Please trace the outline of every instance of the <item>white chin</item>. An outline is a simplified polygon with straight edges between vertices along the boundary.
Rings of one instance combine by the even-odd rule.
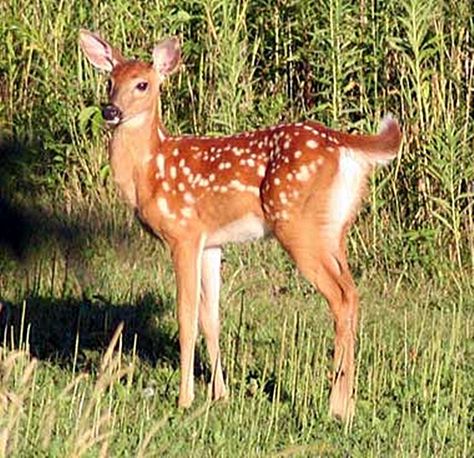
[[[105,121],[107,126],[112,127],[113,127],[117,126],[120,122],[120,118],[118,117],[115,118],[111,120],[107,120]]]

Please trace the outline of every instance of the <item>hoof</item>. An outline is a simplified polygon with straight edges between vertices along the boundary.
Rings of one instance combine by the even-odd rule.
[[[332,417],[337,419],[341,421],[346,424],[351,424],[354,416],[355,410],[355,401],[354,397],[348,395],[338,390],[336,385],[331,392],[330,401],[330,405],[329,412]]]
[[[208,383],[208,399],[213,401],[216,402],[223,402],[223,403],[227,402],[229,398],[229,394],[225,386],[224,385],[218,388],[214,386],[214,388],[212,383]]]
[[[178,408],[182,409],[186,409],[190,408],[193,402],[193,397],[188,397],[180,396],[178,400]]]

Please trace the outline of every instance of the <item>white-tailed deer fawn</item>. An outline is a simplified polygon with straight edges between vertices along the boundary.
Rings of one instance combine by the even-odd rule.
[[[160,85],[166,77],[175,71],[180,61],[179,43],[176,38],[165,39],[153,49],[153,63],[124,59],[121,53],[96,34],[82,29],[79,43],[92,66],[110,72],[109,89],[109,105],[104,108],[103,115],[108,124],[115,126],[110,145],[110,158],[115,180],[128,203],[146,224],[169,245],[176,276],[178,309],[181,378],[178,405],[188,407],[194,399],[193,373],[195,344],[199,325],[205,337],[212,367],[212,395],[215,400],[226,396],[219,346],[219,302],[221,247],[228,242],[242,242],[272,233],[293,259],[301,272],[327,299],[335,321],[334,372],[330,399],[330,413],[347,421],[353,416],[354,354],[358,308],[358,295],[347,263],[345,237],[360,205],[368,173],[375,164],[388,162],[396,156],[401,142],[401,133],[397,122],[389,117],[383,119],[379,135],[350,135],[335,131],[313,122],[277,125],[270,128],[223,137],[169,136],[163,125],[159,111]]]

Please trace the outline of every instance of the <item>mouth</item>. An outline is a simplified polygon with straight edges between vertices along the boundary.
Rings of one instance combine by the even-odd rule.
[[[116,128],[117,126],[121,126],[126,124],[130,126],[137,126],[142,125],[146,118],[147,110],[140,112],[124,116],[123,113],[115,117],[109,117],[108,119],[104,118],[106,125],[110,128]]]
[[[112,119],[104,119],[107,126],[113,128],[111,127],[116,127],[121,123],[121,119],[120,117],[116,117]]]

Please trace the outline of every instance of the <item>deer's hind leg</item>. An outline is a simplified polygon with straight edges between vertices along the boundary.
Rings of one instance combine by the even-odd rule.
[[[356,332],[357,328],[358,300],[357,292],[348,266],[345,248],[344,237],[346,231],[341,229],[338,234],[329,228],[318,223],[318,218],[313,215],[304,215],[296,220],[285,221],[275,225],[274,231],[276,236],[295,262],[298,268],[308,281],[321,292],[329,304],[334,320],[335,330],[334,353],[334,369],[330,399],[330,414],[347,422],[351,421],[354,411],[354,378],[355,368],[354,361]]]
[[[211,397],[215,400],[227,397],[227,393],[223,375],[219,342],[220,323],[219,322],[219,301],[220,279],[221,248],[208,248],[204,250],[202,262],[202,277],[201,294],[199,306],[199,320],[200,326],[205,338],[210,359],[211,367]]]

